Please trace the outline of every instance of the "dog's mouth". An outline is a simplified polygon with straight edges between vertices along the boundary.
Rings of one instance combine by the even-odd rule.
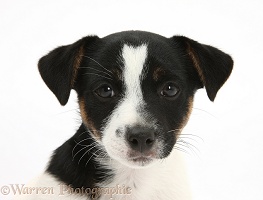
[[[138,156],[139,157],[130,158],[130,162],[131,161],[135,164],[139,166],[145,166],[149,164],[153,161],[153,158],[152,157]]]
[[[128,160],[128,161],[133,164],[131,165],[137,166],[144,167],[142,166],[147,166],[152,163],[157,159],[156,155],[157,154],[153,152],[143,153],[137,153],[139,152],[135,153],[133,152],[131,153],[130,154]]]

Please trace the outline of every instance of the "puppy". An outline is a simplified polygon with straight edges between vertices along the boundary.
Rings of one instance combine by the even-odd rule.
[[[82,123],[75,135],[55,150],[44,174],[33,182],[34,187],[49,187],[51,195],[43,193],[27,195],[27,199],[100,199],[165,200],[182,200],[191,198],[181,156],[174,146],[187,122],[192,109],[194,95],[197,90],[204,87],[210,100],[214,100],[218,91],[228,78],[232,70],[233,62],[230,56],[213,47],[199,43],[186,37],[178,36],[167,38],[153,33],[138,31],[129,31],[112,34],[103,38],[95,36],[85,37],[70,45],[58,47],[40,59],[38,67],[43,80],[57,98],[61,105],[66,105],[72,88],[77,92]]]

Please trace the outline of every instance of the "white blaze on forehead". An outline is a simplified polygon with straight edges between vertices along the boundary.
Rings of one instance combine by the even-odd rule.
[[[123,77],[125,89],[123,99],[119,103],[108,120],[108,122],[105,128],[105,131],[115,134],[116,129],[121,129],[139,122],[139,124],[143,122],[137,108],[143,106],[144,104],[141,86],[141,80],[144,64],[146,60],[147,56],[147,47],[145,44],[137,47],[129,46],[125,44],[122,50],[121,59],[123,63],[124,67],[123,72]],[[104,137],[109,137],[106,133]]]
[[[147,48],[146,44],[143,44],[143,45],[136,47],[125,45],[124,45],[122,53],[122,56],[124,64],[124,70],[123,75],[124,81],[126,88],[126,96],[127,100],[130,99],[135,103],[138,104],[142,100],[141,81],[143,69],[147,56]]]

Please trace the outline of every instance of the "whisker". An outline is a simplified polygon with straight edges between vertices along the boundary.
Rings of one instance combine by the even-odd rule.
[[[86,167],[88,163],[91,159],[91,158],[95,156],[93,154],[88,160],[85,165],[85,167]]]
[[[113,80],[113,79],[105,76],[94,73],[85,73],[81,75],[88,75],[86,74],[94,75],[105,78],[106,79]]]
[[[174,147],[176,150],[181,151],[190,155],[190,152],[185,149],[186,148],[190,150],[193,153],[198,156],[197,150],[200,153],[199,149],[194,145],[189,142],[185,141],[186,140],[191,140],[196,142],[197,144],[198,142],[197,138],[198,139],[204,142],[204,141],[200,136],[193,134],[184,133],[180,133],[178,136],[176,143]],[[175,129],[167,131],[167,133],[176,131],[180,131],[183,129]]]
[[[78,162],[78,164],[79,164],[82,158],[90,151],[97,146],[93,146],[93,147],[87,150],[81,157]],[[92,155],[91,157],[93,157]],[[86,166],[86,165],[85,164],[85,166]]]
[[[217,119],[217,117],[206,111],[202,109],[196,108],[193,107],[193,109],[200,111],[201,111],[214,118]]]
[[[179,145],[183,147],[187,148],[193,153],[196,155],[197,155],[197,154],[194,149],[189,146],[185,144],[183,144],[179,142],[176,144]]]
[[[94,59],[88,56],[84,55],[82,56],[90,59],[96,63],[100,66],[105,70],[112,74],[114,74],[109,70],[107,69]]]
[[[194,145],[190,143],[183,140],[178,140],[178,142],[181,142],[187,145],[192,147],[198,151],[199,152],[201,151]]]
[[[204,143],[204,141],[200,136],[193,134],[187,134],[181,133],[179,137],[180,139],[180,136],[185,136],[189,137],[187,136],[194,137],[195,137],[203,141]]]
[[[185,137],[180,136],[178,137],[178,141],[181,139],[185,139],[194,141],[198,143],[199,142],[195,139],[190,137],[186,137],[185,135]]]
[[[176,146],[172,147],[177,150],[185,153],[189,155],[190,155],[189,152],[182,148]]]
[[[90,153],[97,157],[102,153],[103,153],[103,149],[101,148],[99,149],[93,153]],[[98,154],[96,153],[99,152],[101,153]],[[100,152],[100,151],[101,151],[102,152]]]
[[[78,137],[82,136],[84,133],[88,133],[88,131],[85,131],[81,133]],[[76,141],[75,140],[75,142],[76,142]]]
[[[73,156],[72,161],[74,161],[74,159],[77,155],[78,154],[83,150],[89,147],[90,146],[85,146],[83,147]]]
[[[100,72],[105,74],[109,76],[110,77],[112,77],[112,75],[106,72],[99,70],[95,68],[89,67],[80,67],[82,68],[86,68],[94,70],[98,72]]]
[[[80,146],[80,143],[85,141],[91,138],[86,138],[84,139],[79,142],[74,141],[77,143],[76,144],[72,150],[72,155],[73,157],[73,153],[75,149],[79,144]]]
[[[94,145],[95,148],[95,146],[93,142],[92,144],[88,145],[85,146],[85,144],[83,148],[82,148],[77,152],[76,153],[73,157],[72,159],[73,161],[76,156],[78,154],[83,150],[89,147]],[[92,146],[92,148],[93,148],[93,147]]]
[[[101,150],[101,153],[97,156],[103,159],[107,158],[108,157],[107,153],[103,150]],[[102,157],[99,156],[103,155],[102,156]]]

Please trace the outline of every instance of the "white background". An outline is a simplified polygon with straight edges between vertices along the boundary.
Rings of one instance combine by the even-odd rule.
[[[72,43],[84,36],[91,34],[96,34],[101,37],[114,32],[134,29],[155,32],[168,37],[178,34],[190,37],[200,42],[217,47],[230,54],[234,59],[235,63],[233,72],[230,78],[220,91],[214,103],[209,101],[204,90],[199,90],[196,95],[193,114],[188,125],[185,129],[185,133],[195,134],[202,138],[193,137],[192,143],[196,146],[195,153],[188,149],[190,154],[186,154],[194,196],[196,200],[229,200],[236,199],[243,200],[248,199],[259,200],[263,199],[263,108],[262,104],[263,70],[263,1],[258,0],[240,1],[222,0],[218,1],[204,0],[157,1],[117,0],[108,1],[96,0],[77,0],[71,1],[55,0],[0,0],[0,155],[0,187],[10,184],[23,184],[43,171],[52,151],[74,134],[80,122],[77,109],[76,95],[73,91],[66,107],[61,107],[55,97],[41,79],[37,69],[37,63],[39,58],[57,46]],[[0,193],[0,199],[11,199],[11,195],[4,196]]]

